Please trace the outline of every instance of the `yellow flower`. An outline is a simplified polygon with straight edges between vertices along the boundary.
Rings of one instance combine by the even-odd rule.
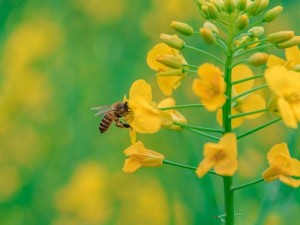
[[[143,80],[136,80],[132,85],[129,92],[129,99],[125,99],[124,101],[128,102],[128,106],[131,111],[125,117],[125,119],[129,124],[133,130],[139,133],[155,133],[160,129],[161,125],[161,120],[159,111],[153,106],[151,86],[147,82]]]
[[[280,143],[282,144],[277,144],[272,147],[267,156],[268,161],[270,166],[267,170],[265,170],[263,174],[263,178],[267,181],[272,181],[276,179],[278,179],[282,182],[286,184],[295,188],[299,187],[300,185],[300,180],[298,179],[293,178],[293,176],[296,177],[300,177],[300,164],[299,160],[295,159],[290,156],[288,148],[286,143]]]
[[[181,128],[180,126],[172,124],[174,123],[172,122],[187,123],[187,121],[186,119],[181,113],[174,109],[169,109],[171,110],[163,110],[161,111],[162,123],[162,127],[173,130],[180,130]],[[157,107],[159,108],[170,107],[175,106],[175,100],[172,98],[166,98],[164,99],[158,103]]]
[[[223,106],[226,100],[225,92],[226,88],[226,84],[224,80],[222,71],[217,67],[212,64],[206,63],[201,65],[198,69],[198,74],[199,78],[195,79],[192,87],[193,91],[196,96],[200,97],[201,101],[205,107],[208,111],[214,111]]]
[[[280,58],[274,55],[270,55],[267,62],[267,66],[270,67],[274,66],[279,65],[283,66],[290,70],[293,70],[295,66],[300,65],[300,51],[298,46],[297,45],[286,49],[285,48],[285,52],[286,60]]]
[[[125,160],[125,165],[124,163],[123,171],[129,173],[135,172],[138,169],[143,166],[146,167],[157,167],[163,165],[164,155],[154,151],[146,149],[141,141],[138,141],[138,142],[131,145],[131,146],[124,150],[124,154],[129,158]]]
[[[268,68],[265,72],[265,79],[271,90],[275,93],[277,101],[278,108],[282,119],[286,126],[293,128],[297,128],[300,120],[300,74],[294,71],[289,70],[282,66],[275,66]]]
[[[181,80],[185,77],[185,73],[180,72],[175,75],[170,75],[162,76],[164,75],[159,75],[159,73],[169,71],[173,71],[174,69],[167,66],[157,61],[157,58],[163,55],[171,56],[174,57],[179,60],[182,64],[186,64],[187,63],[183,56],[179,53],[179,51],[170,47],[164,43],[160,43],[153,47],[155,48],[150,50],[147,56],[147,63],[150,68],[158,72],[157,77],[157,82],[160,89],[164,95],[169,96],[170,96],[175,89],[180,85]],[[179,70],[174,70],[177,71]]]
[[[227,176],[232,176],[237,169],[238,164],[237,157],[237,142],[236,137],[234,133],[227,133],[220,139],[219,143],[206,143],[204,147],[204,158],[199,165],[196,171],[196,173],[199,177],[203,177],[210,169],[214,168],[215,172],[220,175]]]
[[[266,108],[266,104],[264,99],[259,95],[253,93],[237,99],[234,103],[234,106],[231,111],[231,115],[235,115],[241,113],[245,113],[254,111],[264,109]],[[233,68],[232,73],[232,82],[237,81],[254,76],[252,70],[246,65],[241,64]],[[237,84],[232,87],[232,97],[236,96],[246,91],[251,89],[254,85],[254,80],[251,80]],[[243,124],[245,119],[254,119],[262,115],[262,113],[255,114],[249,115],[232,119],[232,128],[236,128]],[[218,123],[222,126],[222,111],[220,108],[217,112],[217,119]]]

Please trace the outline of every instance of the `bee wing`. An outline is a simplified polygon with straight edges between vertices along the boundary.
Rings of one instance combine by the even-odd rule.
[[[113,107],[110,105],[106,105],[104,106],[100,106],[92,107],[91,110],[96,110],[99,112],[96,112],[94,116],[98,116],[108,112],[111,111],[113,111]]]

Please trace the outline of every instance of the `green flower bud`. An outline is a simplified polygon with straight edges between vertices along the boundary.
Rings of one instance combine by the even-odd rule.
[[[249,29],[248,33],[249,33],[251,37],[259,37],[264,35],[264,28],[260,26],[258,27],[254,27],[250,29]]]
[[[273,33],[272,33],[267,36],[267,40],[272,43],[274,44],[278,44],[284,42],[285,42],[293,38],[294,36],[294,31],[281,31]]]
[[[212,19],[216,19],[218,16],[218,11],[214,4],[208,3],[207,5],[208,7],[208,9],[207,13],[209,18]]]
[[[203,25],[204,28],[210,28],[208,29],[212,30],[213,33],[217,35],[218,33],[219,35],[219,31],[217,27],[212,23],[208,21],[206,21]]]
[[[156,61],[157,61],[168,67],[175,69],[180,69],[182,68],[182,64],[181,60],[177,57],[173,56],[175,55],[161,54],[163,55],[158,55],[157,59],[156,57]]]
[[[258,8],[257,13],[260,14],[269,4],[269,0],[261,0],[260,4]]]
[[[281,13],[283,9],[283,7],[279,5],[280,6],[277,6],[267,11],[264,16],[263,19],[264,22],[270,22],[277,18]]]
[[[172,21],[170,25],[174,30],[184,35],[189,36],[193,34],[194,32],[194,28],[189,25],[188,24],[176,21]]]
[[[253,66],[257,67],[266,64],[267,61],[269,57],[269,55],[263,52],[258,52],[249,57],[248,62],[250,64]]]
[[[285,42],[282,42],[277,45],[277,47],[282,49],[283,48],[289,48],[293,46],[298,45],[300,44],[300,36],[295,36],[289,40]]]
[[[185,43],[184,41],[177,36],[175,35],[161,34],[160,37],[164,43],[171,47],[176,49],[179,50],[180,50],[184,47]]]
[[[182,69],[171,69],[166,71],[160,72],[159,72],[155,75],[160,76],[181,76],[183,73]]]
[[[224,8],[225,12],[227,12],[229,14],[233,13],[235,9],[235,4],[233,0],[224,0]]]
[[[223,9],[224,5],[222,0],[211,0],[210,2],[214,5],[219,12],[221,12]]]
[[[196,0],[196,4],[197,4],[199,10],[201,10],[202,5],[206,4],[206,1],[204,0]]]
[[[244,14],[242,15],[238,18],[237,23],[236,25],[239,30],[244,30],[249,24],[249,16],[248,18],[247,14]]]
[[[247,9],[250,16],[255,16],[260,15],[258,14],[262,11],[261,8],[263,8],[263,5],[266,4],[264,0],[256,0],[247,8],[249,9]]]
[[[247,0],[238,0],[237,3],[236,8],[240,11],[242,11],[246,9],[247,5]]]
[[[215,35],[214,35],[212,30],[208,28],[200,28],[200,33],[204,40],[207,44],[214,44],[216,43],[216,39]]]

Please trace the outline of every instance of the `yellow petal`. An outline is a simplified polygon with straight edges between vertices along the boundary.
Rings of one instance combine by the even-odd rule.
[[[157,76],[157,83],[160,89],[164,95],[168,96],[172,95],[172,92],[179,87],[181,81],[185,76],[185,74],[180,75],[182,76]]]
[[[135,97],[131,99],[128,101],[128,105],[133,114],[133,118],[130,120],[128,122],[132,128],[133,129],[137,132],[140,133],[153,133],[157,132],[160,128],[161,124],[161,120],[159,111],[151,106],[151,105],[139,96],[135,96]]]
[[[131,128],[129,133],[130,139],[132,144],[136,143],[136,131],[132,129]]]
[[[221,138],[219,142],[220,145],[223,146],[225,152],[227,157],[232,159],[236,159],[237,157],[237,144],[236,135],[233,133],[225,133]]]
[[[204,106],[207,110],[213,112],[211,111],[216,111],[216,110],[224,105],[226,101],[226,98],[224,94],[218,94],[220,95],[212,96],[214,97],[208,99],[202,98],[202,102]]]
[[[286,57],[289,62],[292,62],[293,65],[300,64],[300,53],[298,45],[295,45],[295,46],[285,49],[285,53]]]
[[[267,60],[267,65],[268,67],[272,67],[277,65],[284,66],[286,65],[286,61],[274,55],[269,55],[268,62]]]
[[[127,173],[132,173],[134,172],[142,166],[140,162],[137,160],[133,158],[128,158],[130,159],[126,159],[123,167],[123,171]]]
[[[269,167],[269,168],[265,170],[262,176],[263,176],[264,180],[270,182],[278,178],[278,169],[273,167]]]
[[[298,123],[292,108],[290,104],[284,99],[283,98],[279,98],[278,101],[278,105],[281,117],[286,126],[297,129],[296,128],[298,127]]]
[[[217,162],[214,168],[215,172],[220,175],[225,176],[230,176],[234,175],[234,174],[238,167],[238,161],[235,159],[227,158],[225,158]]]
[[[286,143],[279,143],[281,144],[277,144],[273,146],[270,150],[267,155],[267,158],[270,164],[273,161],[276,155],[281,155],[286,157],[290,157],[290,154]]]
[[[239,64],[232,69],[232,81],[236,81],[250,77],[254,76],[252,71],[248,66],[243,64]],[[248,80],[250,81],[243,82],[239,84],[234,85],[233,87],[235,94],[239,94],[248,90],[252,88],[254,84],[254,80]]]
[[[279,175],[279,180],[284,183],[294,188],[298,188],[300,185],[300,180],[294,179],[293,178],[281,175]]]
[[[219,67],[216,66],[212,64],[208,63],[203,63],[198,69],[198,76],[203,79],[209,80],[213,78],[215,76],[222,76],[223,73],[222,72]]]
[[[198,177],[202,177],[211,169],[212,169],[215,164],[215,161],[210,158],[206,158],[204,159],[203,159],[201,163],[198,166],[196,170],[196,173]]]
[[[300,102],[297,102],[291,105],[292,109],[294,112],[294,114],[296,118],[298,121],[299,123],[300,121]]]
[[[141,80],[136,80],[131,86],[129,93],[129,99],[133,98],[135,96],[139,96],[145,100],[145,101],[150,103],[152,100],[152,92],[150,84],[148,84],[145,80],[139,79]]]
[[[258,110],[265,109],[266,108],[266,104],[265,101],[260,95],[256,94],[252,94],[247,97],[247,98],[243,100],[240,107],[241,107],[242,112],[250,112]],[[248,119],[253,119],[258,117],[262,115],[264,113],[256,113],[258,114],[254,114],[246,116],[244,117]]]
[[[157,61],[156,60],[158,56],[163,54],[174,55],[178,55],[178,50],[176,50],[170,47],[164,43],[159,43],[150,50],[147,55],[147,63],[150,68],[156,71],[163,71],[169,69],[168,67],[162,64]]]
[[[175,105],[175,100],[173,98],[169,97],[167,98],[166,98],[159,102],[157,106],[159,108],[170,107]]]

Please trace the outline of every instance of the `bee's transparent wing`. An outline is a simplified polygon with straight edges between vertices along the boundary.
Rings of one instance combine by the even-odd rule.
[[[111,111],[113,111],[113,107],[110,105],[103,105],[105,106],[100,106],[92,107],[91,110],[95,110],[99,112],[96,112],[94,116],[98,116],[108,112]]]

